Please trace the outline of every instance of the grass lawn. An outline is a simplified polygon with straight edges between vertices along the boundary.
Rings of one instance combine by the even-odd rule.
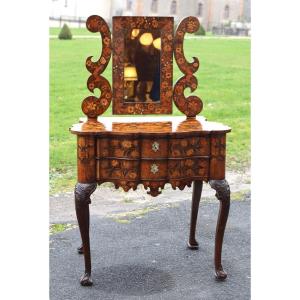
[[[95,33],[93,33],[87,30],[85,26],[85,24],[80,25],[83,27],[79,28],[73,28],[71,27],[70,29],[73,36],[76,35],[86,35],[95,36]],[[53,28],[49,28],[49,34],[51,35],[58,36],[61,30],[61,28],[55,27],[51,27]]]
[[[227,168],[232,169],[237,169],[241,170],[248,167],[250,162],[250,40],[226,39],[207,39],[203,40],[189,39],[185,41],[185,53],[189,60],[194,56],[198,56],[200,60],[200,67],[196,75],[198,79],[198,87],[195,94],[201,97],[204,107],[201,114],[209,120],[223,123],[232,127],[232,132],[227,135]],[[49,43],[50,47],[50,189],[51,193],[72,189],[76,181],[76,136],[69,133],[69,128],[72,124],[77,122],[80,116],[84,116],[81,110],[81,101],[90,94],[86,87],[86,81],[89,75],[85,67],[85,59],[92,54],[97,60],[101,51],[101,41],[96,39],[81,39],[65,40],[51,39]],[[181,76],[181,72],[174,65],[174,82]],[[103,75],[111,79],[111,63]],[[174,115],[182,115],[174,105]],[[111,108],[109,108],[104,115],[111,115]],[[186,89],[186,95],[190,94]],[[101,93],[96,91],[97,96]]]

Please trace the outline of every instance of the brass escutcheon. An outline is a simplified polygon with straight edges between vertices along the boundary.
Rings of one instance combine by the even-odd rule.
[[[151,165],[151,172],[154,174],[158,172],[159,170],[158,165],[156,165],[155,163]]]
[[[154,141],[152,145],[152,149],[155,153],[156,152],[159,150],[159,143],[155,141],[155,143]]]

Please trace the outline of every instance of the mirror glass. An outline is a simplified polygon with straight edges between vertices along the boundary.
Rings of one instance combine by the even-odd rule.
[[[155,103],[160,102],[160,82],[161,78],[160,66],[161,44],[161,37],[160,30],[154,29],[139,29],[135,28],[135,29],[126,30],[124,35],[124,102],[138,102]]]

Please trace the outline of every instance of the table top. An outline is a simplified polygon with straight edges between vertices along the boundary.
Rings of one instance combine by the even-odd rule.
[[[231,128],[220,123],[212,122],[207,121],[204,116],[198,116],[194,118],[187,119],[186,116],[149,116],[137,117],[133,116],[129,117],[98,117],[98,122],[85,122],[87,118],[81,118],[79,123],[73,125],[70,130],[73,134],[84,135],[101,135],[105,133],[110,133],[120,135],[132,134],[155,135],[163,134],[165,135],[197,133],[199,134],[222,133],[226,133],[231,131]]]

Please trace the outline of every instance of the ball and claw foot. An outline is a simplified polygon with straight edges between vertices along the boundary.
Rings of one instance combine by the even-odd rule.
[[[78,247],[77,250],[78,254],[83,254],[83,246],[82,245]]]
[[[222,281],[226,279],[227,278],[227,274],[223,269],[221,266],[220,268],[215,270],[215,275],[216,279]]]
[[[187,244],[187,245],[190,250],[197,250],[199,249],[199,245],[197,241],[195,240],[191,241],[190,240]]]
[[[81,278],[80,280],[80,284],[83,286],[92,286],[93,284],[93,282],[91,278],[91,274],[87,273],[84,273]]]

